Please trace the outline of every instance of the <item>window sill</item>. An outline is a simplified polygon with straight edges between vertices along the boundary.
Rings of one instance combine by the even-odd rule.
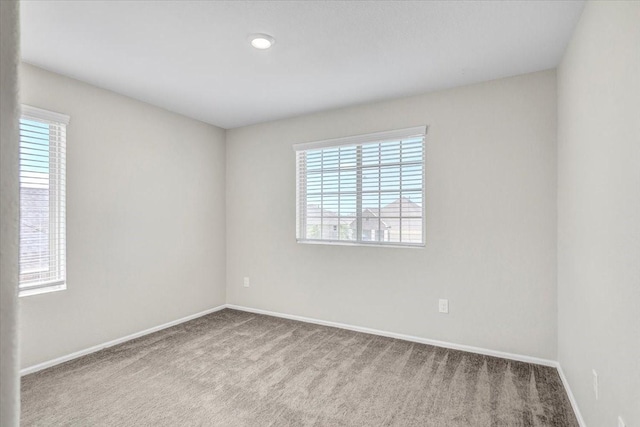
[[[321,240],[305,240],[297,239],[297,243],[301,244],[318,245],[343,246],[365,247],[382,248],[410,249],[424,249],[426,245],[423,243],[409,244],[387,243],[374,243],[352,242],[343,241]]]
[[[19,297],[24,297],[42,294],[60,291],[67,290],[66,283],[55,285],[38,288],[32,289],[19,289]]]

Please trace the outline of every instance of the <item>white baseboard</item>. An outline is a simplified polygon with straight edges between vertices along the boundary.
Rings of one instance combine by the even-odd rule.
[[[20,375],[22,376],[36,372],[92,353],[103,349],[117,345],[133,339],[159,331],[200,317],[226,308],[226,305],[220,305],[220,306],[197,313],[157,326],[132,334],[94,346],[63,356],[44,362],[25,368],[20,370]]]
[[[578,406],[577,401],[574,396],[571,389],[568,381],[565,375],[559,362],[556,362],[556,366],[557,370],[562,382],[567,394],[576,417],[580,427],[586,427],[586,424],[582,416]]]
[[[305,322],[376,335],[440,347],[497,357],[529,363],[553,367],[558,367],[557,361],[529,356],[510,353],[465,345],[402,334],[335,322],[306,317],[275,312],[230,304],[226,304],[227,308],[243,311]]]

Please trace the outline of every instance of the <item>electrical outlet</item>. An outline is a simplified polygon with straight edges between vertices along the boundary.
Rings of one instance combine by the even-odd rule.
[[[626,427],[626,425],[621,417],[619,416],[618,418],[618,422],[617,427]]]
[[[439,299],[439,312],[442,313],[448,313],[449,311],[449,306],[448,299]]]
[[[593,387],[596,401],[597,400],[599,399],[599,385],[598,374],[595,369],[592,370],[593,376]]]
[[[244,277],[243,282],[244,287],[246,287],[246,288],[250,287],[250,281],[249,277]]]

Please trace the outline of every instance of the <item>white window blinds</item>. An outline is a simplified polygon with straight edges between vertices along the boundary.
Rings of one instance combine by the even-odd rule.
[[[401,246],[423,246],[425,241],[424,218],[425,135],[426,126],[295,145],[297,160],[297,240],[303,242],[322,242]]]
[[[20,133],[20,157],[19,161],[20,185],[20,269],[19,291],[21,296],[55,290],[65,289],[66,283],[65,189],[65,172],[66,126],[70,120],[68,116],[28,106],[23,106],[19,127]]]

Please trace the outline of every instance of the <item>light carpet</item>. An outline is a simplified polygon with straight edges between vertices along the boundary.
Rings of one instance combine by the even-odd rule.
[[[27,426],[525,426],[578,426],[557,371],[552,368],[273,317],[226,309],[27,376],[22,379],[22,425]]]

